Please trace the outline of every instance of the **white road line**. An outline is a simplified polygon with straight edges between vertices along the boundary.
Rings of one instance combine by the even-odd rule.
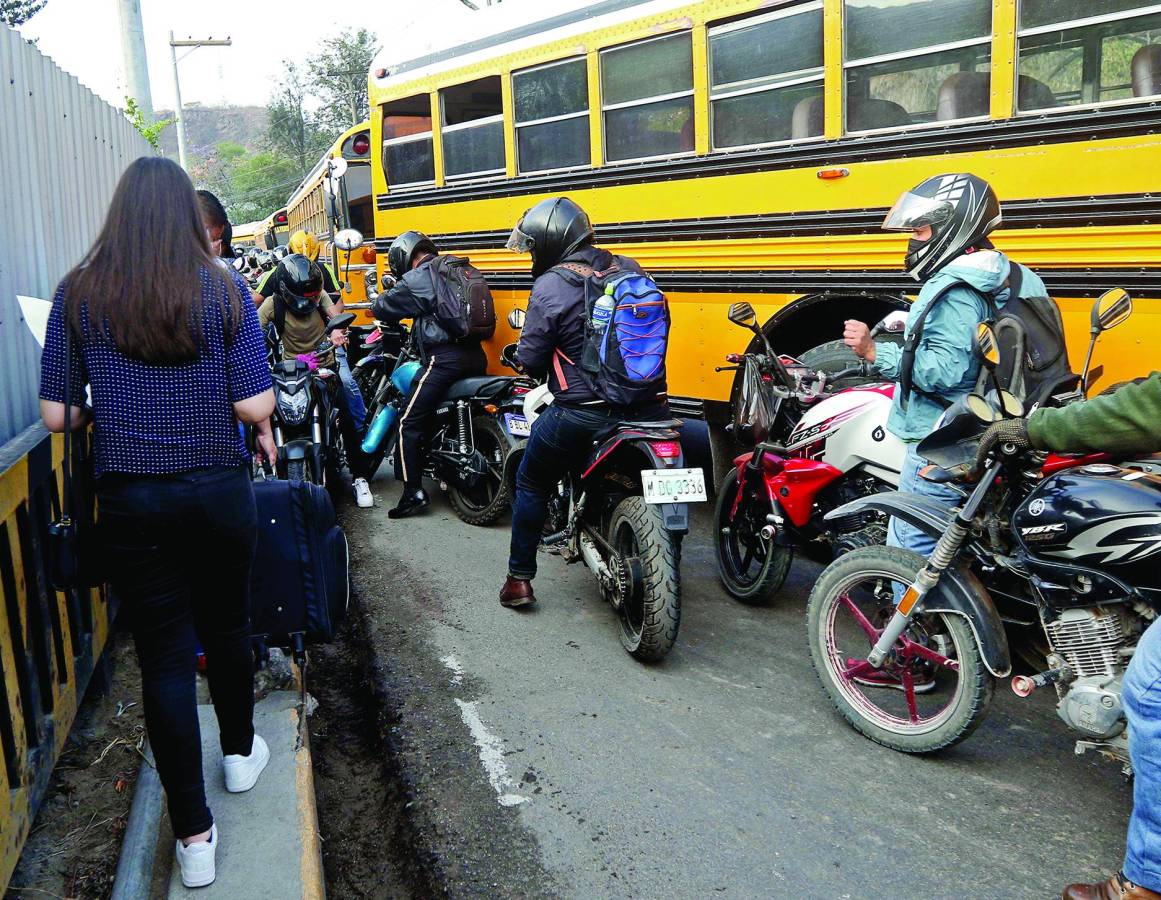
[[[449,655],[441,658],[441,661],[452,673],[451,683],[455,685],[461,685],[465,674],[465,670],[454,655]]]
[[[456,705],[460,708],[462,719],[468,727],[479,750],[479,755],[491,785],[497,794],[499,805],[509,807],[529,802],[530,798],[509,792],[513,784],[504,759],[501,740],[490,732],[480,718],[476,702],[467,702],[454,697]]]

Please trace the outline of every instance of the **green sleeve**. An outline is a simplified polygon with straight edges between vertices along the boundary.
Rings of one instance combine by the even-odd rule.
[[[1161,452],[1161,372],[1155,372],[1144,381],[1126,385],[1113,393],[1058,409],[1044,409],[1033,412],[1028,421],[1029,438],[1036,448],[1061,452],[1108,452],[1114,454]]]

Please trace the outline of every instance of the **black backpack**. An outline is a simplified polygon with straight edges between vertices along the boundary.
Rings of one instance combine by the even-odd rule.
[[[489,287],[482,273],[471,264],[468,258],[449,255],[438,255],[430,265],[435,299],[432,313],[439,323],[453,340],[488,340],[494,335],[496,324],[494,301]]]
[[[1047,296],[1021,297],[1023,267],[1011,261],[1009,277],[1005,285],[1009,291],[1009,300],[999,309],[993,295],[979,291],[966,282],[956,282],[946,287],[930,301],[918,318],[904,344],[900,367],[901,404],[905,409],[911,393],[923,395],[946,407],[950,402],[942,396],[929,394],[912,385],[912,373],[915,354],[921,339],[926,318],[939,300],[952,288],[963,285],[977,291],[985,300],[991,312],[991,321],[996,334],[1000,360],[995,372],[995,379],[999,386],[1020,398],[1028,409],[1045,404],[1055,394],[1075,389],[1080,380],[1069,365],[1061,313],[1055,301]]]

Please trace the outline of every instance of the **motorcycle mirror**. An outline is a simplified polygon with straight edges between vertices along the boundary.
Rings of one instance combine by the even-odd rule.
[[[1019,418],[1024,416],[1025,412],[1025,406],[1022,400],[1010,392],[1005,390],[998,390],[998,402],[1004,417],[1009,418]]]
[[[389,273],[384,273],[381,280],[381,286],[383,290],[389,290],[397,284],[397,280],[393,274]]]
[[[339,329],[346,329],[355,321],[355,315],[351,313],[342,313],[329,320],[327,324],[327,332]]]
[[[511,310],[507,316],[507,320],[510,327],[515,330],[522,330],[526,319],[526,313],[522,308],[516,307]]]
[[[981,424],[991,424],[1000,420],[1002,416],[1000,410],[983,396],[974,393],[966,395],[963,400],[964,409],[971,413]]]
[[[740,326],[752,329],[756,329],[756,314],[750,303],[742,301],[731,305],[728,312],[728,319],[733,323]]]
[[[976,347],[983,364],[993,370],[999,363],[999,350],[996,335],[990,324],[982,322],[977,326],[976,339]]]
[[[335,246],[343,251],[350,252],[361,246],[363,242],[363,235],[357,230],[352,228],[341,230],[335,234],[333,241]]]
[[[1100,332],[1109,330],[1121,324],[1128,319],[1132,311],[1132,300],[1127,291],[1122,288],[1114,288],[1102,294],[1094,304],[1092,315],[1092,329],[1094,334]]]
[[[905,331],[908,313],[902,310],[895,310],[890,313],[879,322],[874,328],[872,332],[872,338],[882,333],[886,333],[899,334]]]

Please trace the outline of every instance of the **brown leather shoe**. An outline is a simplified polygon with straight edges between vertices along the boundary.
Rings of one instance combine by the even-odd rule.
[[[1161,900],[1161,894],[1134,884],[1126,879],[1122,873],[1116,873],[1103,883],[1093,884],[1072,884],[1065,888],[1062,895],[1062,900]]]
[[[536,602],[532,587],[531,580],[523,579],[508,575],[499,595],[502,606],[509,608],[517,608],[527,606]]]

